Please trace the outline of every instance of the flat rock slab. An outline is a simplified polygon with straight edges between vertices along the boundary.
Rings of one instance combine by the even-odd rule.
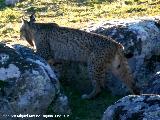
[[[143,95],[137,96],[133,95],[129,95],[129,96],[124,97],[116,102],[114,105],[109,106],[105,112],[104,113],[102,120],[160,120],[160,95]]]

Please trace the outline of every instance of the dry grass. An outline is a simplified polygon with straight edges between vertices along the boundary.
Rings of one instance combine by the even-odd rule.
[[[38,23],[39,22],[55,22],[59,24],[59,25],[72,27],[77,28],[81,28],[86,27],[88,23],[93,22],[97,22],[101,19],[107,19],[105,20],[113,19],[144,16],[152,16],[159,15],[160,13],[160,9],[159,2],[156,0],[125,0],[122,2],[108,2],[105,0],[51,0],[29,0],[19,3],[14,7],[6,7],[4,4],[3,0],[0,0],[0,31],[1,37],[0,35],[0,40],[11,42],[20,42],[22,41],[18,41],[19,37],[19,29],[21,24],[21,20],[22,16],[28,19],[28,17],[34,10],[36,13]]]

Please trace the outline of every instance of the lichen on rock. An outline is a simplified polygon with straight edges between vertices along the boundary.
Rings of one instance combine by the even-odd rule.
[[[65,105],[61,105],[61,103],[57,101],[62,95],[59,82],[53,70],[52,69],[45,60],[37,55],[30,49],[24,46],[20,45],[9,46],[5,44],[0,44],[0,81],[5,83],[2,88],[1,86],[0,93],[0,113],[2,120],[11,120],[16,119],[11,115],[24,114],[38,114],[42,116],[38,119],[43,119],[42,115],[46,112],[49,106],[53,101],[56,103],[56,107],[52,106],[57,110],[55,111],[59,113],[63,112],[63,114],[70,112],[70,109],[69,109],[67,96],[63,95],[65,97],[65,101],[63,101]]]
[[[149,18],[129,19],[112,20],[106,21],[102,21],[96,24],[90,24],[88,28],[84,29],[89,32],[93,32],[107,36],[109,36],[119,42],[123,45],[125,49],[124,50],[125,55],[128,59],[128,61],[134,75],[134,80],[135,78],[136,82],[141,89],[143,89],[143,88],[156,72],[160,70],[160,62],[159,58],[160,54],[160,26],[158,20],[160,19],[156,17],[147,17]],[[109,74],[107,81],[107,86],[112,92],[112,94],[117,95],[124,95],[128,94],[128,91],[124,85],[116,78],[111,74]]]
[[[125,97],[124,97],[116,102],[114,105],[109,106],[105,112],[104,113],[102,120],[136,120],[140,119],[147,120],[159,120],[160,118],[160,95],[139,95],[141,96],[135,95],[130,95]]]

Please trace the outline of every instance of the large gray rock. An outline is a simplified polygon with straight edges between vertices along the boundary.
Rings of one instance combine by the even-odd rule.
[[[160,72],[157,72],[149,81],[147,85],[145,87],[143,91],[144,94],[159,94],[160,96]]]
[[[66,96],[60,93],[60,87],[59,82],[54,72],[46,62],[46,61],[37,55],[30,49],[26,47],[19,45],[15,45],[13,46],[14,48],[8,46],[4,44],[0,44],[0,116],[1,120],[11,120],[16,118],[12,115],[26,114],[35,115],[40,115],[39,119],[43,119],[42,114],[45,114],[51,102],[54,102],[53,108],[54,112],[64,114],[71,112],[68,106],[68,100]]]
[[[109,106],[105,112],[104,113],[102,120],[160,120],[160,95],[142,95],[140,96],[131,95],[124,97],[116,102],[114,105]]]
[[[17,3],[21,1],[22,0],[5,0],[5,4],[9,6],[13,6]]]
[[[154,74],[158,71],[160,71],[160,25],[158,22],[158,17],[156,18],[139,18],[138,20],[134,19],[128,19],[105,21],[103,21],[97,24],[92,24],[86,29],[85,30],[89,32],[93,32],[112,37],[114,39],[119,42],[123,44],[125,48],[125,54],[128,59],[129,63],[130,66],[133,72],[135,80],[136,80],[138,85],[142,88],[147,84],[147,81],[151,79]],[[129,92],[128,91],[123,83],[116,78],[111,74],[109,74],[107,80],[107,87],[111,90],[113,94],[121,95],[125,95]]]

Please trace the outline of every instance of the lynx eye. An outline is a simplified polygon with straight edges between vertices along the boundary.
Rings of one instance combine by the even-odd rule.
[[[117,66],[118,70],[121,66],[119,65]]]

